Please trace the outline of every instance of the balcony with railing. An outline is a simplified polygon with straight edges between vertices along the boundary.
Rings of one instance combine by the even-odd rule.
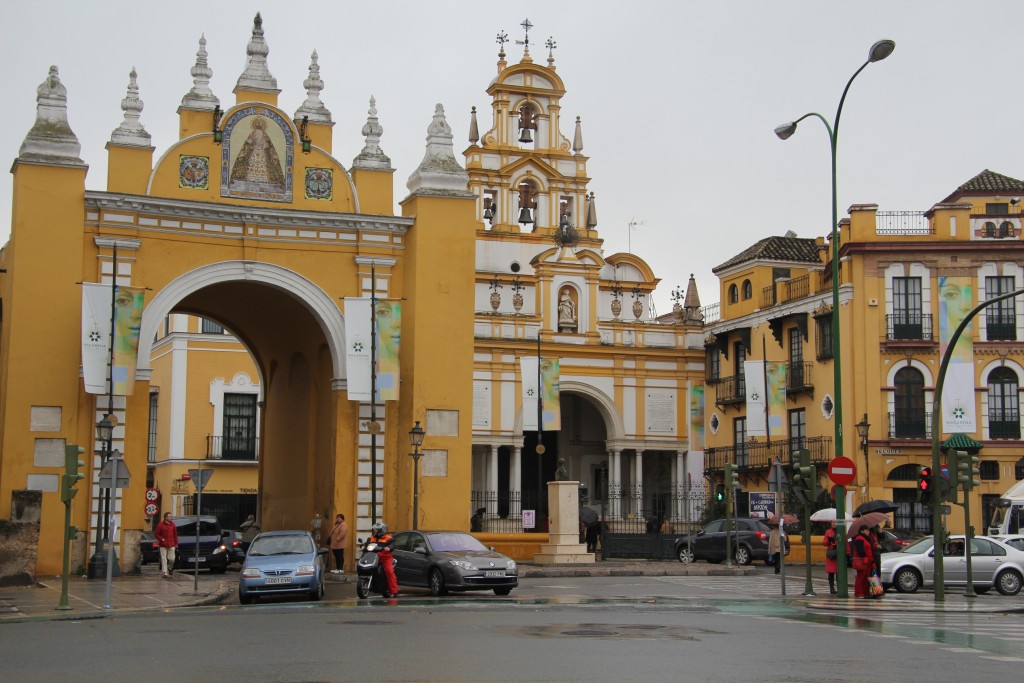
[[[888,413],[888,439],[930,439],[932,434],[932,414],[918,411],[909,411],[896,413]]]
[[[832,438],[827,436],[787,439],[768,442],[749,442],[745,444],[705,449],[705,474],[721,473],[726,463],[734,463],[739,467],[741,472],[758,473],[762,472],[767,473],[777,458],[785,466],[791,464],[793,451],[805,448],[810,451],[812,464],[824,464],[831,460]]]
[[[258,437],[252,436],[207,436],[207,459],[226,460],[256,461],[258,457]]]
[[[715,385],[716,397],[716,404],[724,405],[742,402],[746,400],[745,385],[745,377],[741,375],[726,377],[720,377],[718,381]]]
[[[934,340],[933,334],[932,315],[918,312],[903,312],[899,313],[886,315],[886,340],[891,341],[926,341],[930,342]]]
[[[768,307],[804,298],[811,295],[811,276],[806,274],[795,278],[777,281],[774,285],[764,288],[762,292],[762,308]]]
[[[986,313],[985,324],[987,341],[1015,341],[1017,338],[1016,328],[1017,329],[1015,312],[1011,310],[994,310]]]
[[[792,394],[804,392],[813,392],[812,373],[813,363],[809,362],[790,362],[788,368],[786,382],[786,392]]]
[[[877,211],[875,215],[876,221],[876,235],[906,236],[911,235],[929,235],[935,233],[925,211]]]
[[[989,437],[993,439],[1010,439],[1017,440],[1021,439],[1020,418],[1019,410],[990,410],[988,415],[989,433]]]

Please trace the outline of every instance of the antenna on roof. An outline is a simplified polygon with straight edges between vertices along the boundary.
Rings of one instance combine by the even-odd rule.
[[[638,220],[634,217],[628,224],[627,237],[627,249],[628,253],[632,254],[631,247],[631,235],[633,231],[637,229],[641,226],[646,224],[646,220]]]

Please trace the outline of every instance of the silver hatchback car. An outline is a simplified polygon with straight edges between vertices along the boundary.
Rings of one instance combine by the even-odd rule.
[[[993,587],[1003,595],[1011,596],[1019,593],[1024,583],[1024,552],[992,537],[976,536],[971,539],[971,575],[975,591],[979,594],[985,594]],[[934,584],[934,538],[929,535],[899,552],[882,554],[880,581],[884,587],[893,587],[900,593],[913,593],[923,586]],[[944,585],[967,585],[967,565],[965,551],[965,536],[951,536],[949,547],[943,557]]]

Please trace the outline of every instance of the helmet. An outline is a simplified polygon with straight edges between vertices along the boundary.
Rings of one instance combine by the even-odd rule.
[[[387,533],[388,527],[383,521],[372,524],[371,531],[375,537],[379,537]]]

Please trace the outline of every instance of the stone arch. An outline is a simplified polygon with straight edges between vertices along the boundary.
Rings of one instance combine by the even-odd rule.
[[[613,400],[600,390],[590,385],[576,381],[560,381],[559,388],[560,395],[564,393],[572,393],[590,399],[604,419],[608,441],[616,440],[624,438],[626,432],[622,418]],[[523,435],[523,419],[522,408],[521,405],[516,414],[514,432],[519,435]]]
[[[334,382],[346,378],[345,355],[345,320],[336,303],[317,285],[298,273],[274,264],[250,261],[229,261],[205,265],[183,274],[171,281],[154,296],[143,312],[138,353],[138,371],[143,378],[151,372],[150,357],[153,343],[159,326],[177,303],[189,295],[211,285],[234,281],[246,281],[264,284],[288,293],[300,302],[315,318],[323,331],[331,352]]]

